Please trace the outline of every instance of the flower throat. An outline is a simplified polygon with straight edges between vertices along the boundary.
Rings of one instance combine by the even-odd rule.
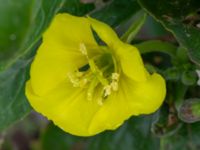
[[[68,76],[71,82],[74,87],[85,88],[87,91],[87,100],[92,101],[92,99],[97,98],[97,102],[99,105],[103,105],[103,101],[113,92],[119,91],[118,90],[119,72],[117,67],[117,63],[115,59],[109,50],[104,46],[100,47],[105,52],[95,56],[91,58],[89,58],[87,49],[84,43],[80,43],[80,51],[86,58],[88,62],[89,63],[85,65],[71,73],[68,73]]]

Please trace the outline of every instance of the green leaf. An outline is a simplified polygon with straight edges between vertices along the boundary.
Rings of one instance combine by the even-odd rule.
[[[40,38],[43,31],[45,30],[52,18],[62,5],[65,0],[50,0],[46,1],[36,0],[21,0],[20,3],[14,0],[7,1],[1,0],[0,1],[3,5],[0,5],[0,34],[0,70],[4,70],[13,64],[20,57],[25,53],[31,50],[34,45]]]
[[[114,0],[104,6],[100,9],[98,9],[90,14],[91,16],[108,24],[113,27],[117,27],[120,24],[127,20],[139,10],[140,10],[140,8],[136,0]]]
[[[140,35],[140,37],[138,38],[145,39],[154,39],[173,40],[171,37],[171,33],[166,30],[162,25],[162,24],[158,22],[152,17],[148,15],[147,15],[145,23],[143,26],[143,31],[145,31],[145,34],[144,35]]]
[[[11,125],[16,122],[20,119],[24,118],[32,109],[29,104],[25,95],[25,83],[29,77],[30,64],[33,59],[34,54],[35,56],[36,50],[37,48],[40,43],[39,41],[31,50],[31,51],[24,56],[17,60],[18,61],[6,70],[2,72],[0,72],[0,131],[1,131],[7,128]]]
[[[81,149],[83,150],[84,145],[80,145],[85,143],[82,142],[84,141],[83,138],[77,137],[71,135],[66,133],[59,128],[54,125],[52,124],[54,123],[50,123],[46,129],[44,133],[41,138],[42,146],[42,150],[69,150],[76,149],[76,147],[81,146]]]
[[[61,12],[65,12],[78,16],[82,16],[93,10],[95,7],[94,3],[86,4],[81,3],[80,0],[65,0],[65,2],[63,6],[60,11]]]
[[[124,41],[128,43],[131,43],[134,38],[136,35],[140,30],[144,23],[145,23],[146,17],[147,16],[146,13],[142,12],[137,16],[136,20],[134,20],[132,24],[127,31],[123,34],[121,38],[123,42]]]
[[[143,53],[156,52],[154,51],[158,52],[162,52],[168,54],[173,58],[176,56],[177,47],[172,44],[168,42],[164,42],[157,40],[148,40],[150,41],[146,41],[138,44],[134,44],[135,48],[136,46],[140,52],[140,53],[145,54]]]
[[[132,118],[126,123],[116,131],[111,131],[102,133],[91,139],[90,144],[88,149],[95,150],[158,150],[159,148],[159,139],[153,136],[150,131],[153,120],[152,116],[143,116],[138,117],[134,117]]]
[[[32,1],[24,0],[20,1],[20,3],[13,0],[8,1],[0,0],[1,5],[0,6],[0,23],[1,21],[0,28],[0,66],[12,57],[17,54],[24,39],[26,33],[28,29],[28,25],[30,24],[29,18],[31,9]]]
[[[153,120],[152,116],[142,116],[140,117],[134,117],[132,118],[124,124],[118,129],[114,131],[107,131],[95,136],[86,138],[78,137],[68,134],[52,124],[49,125],[47,129],[42,136],[42,146],[43,150],[69,150],[78,148],[84,150],[158,150],[159,148],[159,139],[153,136],[150,131],[151,125],[153,121]]]
[[[0,75],[0,130],[4,129],[8,126],[20,119],[30,112],[31,108],[26,98],[24,89],[25,83],[29,76],[29,68],[32,58],[32,54],[38,46],[41,35],[46,28],[50,22],[52,18],[59,9],[64,0],[51,0],[47,1],[33,0],[24,0],[20,1],[20,3],[13,0],[2,2],[5,4],[0,6],[0,23],[1,21],[0,30],[0,66],[1,70]]]
[[[6,128],[10,125],[15,122],[19,119],[24,117],[24,116],[30,112],[31,108],[25,96],[24,85],[27,79],[29,72],[29,68],[30,60],[20,60],[13,66],[6,71],[0,74],[0,131],[1,131]]]
[[[156,0],[148,1],[150,0],[138,0],[138,1],[143,8],[151,15],[157,20],[163,24],[165,28],[171,32],[176,38],[181,45],[187,49],[191,60],[197,64],[200,64],[200,31],[198,21],[199,23],[200,18],[198,14],[198,11],[200,7],[200,3],[196,0],[170,0],[166,1]]]

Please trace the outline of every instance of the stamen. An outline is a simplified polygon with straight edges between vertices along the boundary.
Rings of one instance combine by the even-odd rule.
[[[87,92],[87,100],[91,101],[92,100],[95,88],[98,84],[98,80],[95,78],[94,77],[90,84]]]
[[[114,57],[112,56],[113,61],[113,65],[109,60],[108,63],[101,63],[101,61],[105,62],[108,59],[110,59],[110,54],[100,55],[94,56],[96,57],[89,58],[87,48],[85,44],[84,43],[80,43],[79,48],[80,52],[87,58],[88,63],[84,67],[87,65],[90,66],[86,69],[81,68],[69,74],[68,75],[69,78],[74,87],[84,87],[87,83],[87,92],[86,96],[88,101],[92,101],[94,98],[94,94],[96,94],[100,96],[95,96],[96,102],[97,100],[98,105],[102,106],[105,99],[114,91],[118,91],[118,83],[120,75],[119,75],[117,67],[117,63]],[[101,88],[101,91],[97,92],[94,90],[97,90],[97,87]],[[114,71],[111,75],[110,69],[114,69]],[[113,67],[115,68],[110,68]]]
[[[104,87],[104,93],[103,97],[106,97],[110,95],[111,93],[111,87],[112,86],[108,85]]]
[[[73,85],[73,87],[81,87],[85,86],[88,82],[88,79],[86,78],[81,79],[81,78],[83,75],[83,73],[78,71],[73,72],[75,73],[68,73],[68,77],[70,81]]]
[[[102,74],[101,69],[100,71],[93,60],[89,60],[89,64],[92,72],[93,72],[94,76],[95,74],[97,78],[98,78],[102,85],[106,86],[107,84],[108,86],[108,82],[106,78],[104,78],[103,73]]]
[[[71,82],[74,87],[79,87],[79,82],[78,78],[75,77],[74,74],[70,73],[68,73],[68,78],[69,78]]]
[[[88,56],[87,49],[84,43],[80,43],[80,50],[83,55]]]
[[[118,81],[119,80],[119,76],[121,76],[117,73],[112,73],[112,80],[114,80]]]
[[[118,82],[114,81],[112,81],[111,86],[113,91],[118,91]]]

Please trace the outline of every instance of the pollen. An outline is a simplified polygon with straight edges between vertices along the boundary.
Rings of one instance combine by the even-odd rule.
[[[74,88],[75,87],[79,87],[79,80],[75,77],[77,76],[73,76],[75,75],[71,73],[68,73],[68,77]]]
[[[118,91],[118,83],[120,75],[119,74],[115,72],[116,73],[112,73],[112,81],[110,85],[111,85],[113,91]]]
[[[120,74],[119,76],[119,74],[115,72],[116,73],[112,73],[112,80],[116,80],[117,82],[119,79]]]
[[[114,81],[110,84],[111,86],[113,91],[118,91],[118,82]]]
[[[80,43],[80,47],[79,47],[82,54],[86,56],[88,55],[87,50],[87,49],[84,43]]]
[[[111,93],[111,88],[113,88],[109,85],[108,85],[104,87],[104,97],[106,97],[110,95]]]
[[[73,72],[75,73],[68,73],[68,77],[74,88],[75,87],[83,87],[88,83],[88,79],[86,78],[81,78],[83,75],[83,73],[78,71]]]

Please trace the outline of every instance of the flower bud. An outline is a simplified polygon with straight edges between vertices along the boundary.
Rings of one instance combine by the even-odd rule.
[[[199,121],[200,121],[200,99],[196,98],[192,98],[194,99],[188,99],[184,101],[180,108],[178,112],[179,118],[183,121],[189,123],[193,123]]]

